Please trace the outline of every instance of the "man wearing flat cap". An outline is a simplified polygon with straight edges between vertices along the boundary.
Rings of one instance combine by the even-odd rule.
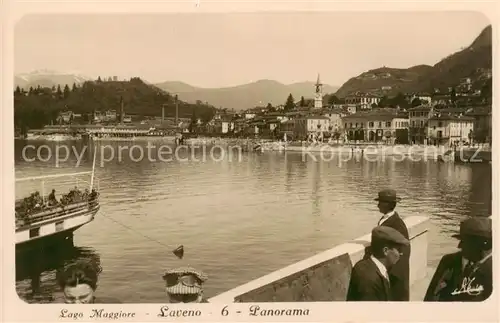
[[[397,195],[396,191],[391,189],[384,189],[378,193],[378,197],[374,200],[378,202],[378,209],[383,215],[377,224],[380,226],[385,226],[390,227],[396,230],[409,240],[408,230],[403,220],[395,210],[397,203],[401,200]],[[400,260],[396,265],[392,267],[389,273],[390,278],[393,301],[409,301],[409,260],[411,251],[410,244],[404,246]]]
[[[492,294],[492,218],[475,216],[467,219],[461,222],[459,234],[453,236],[459,240],[458,247],[461,251],[443,256],[430,283],[425,296],[424,301],[439,301],[443,302],[452,301],[470,302],[486,300]]]
[[[371,254],[369,258],[365,258],[356,263],[352,271],[346,301],[394,301],[390,279],[388,273],[395,264],[400,260],[404,246],[409,245],[409,240],[396,230],[390,227],[384,226],[379,226],[372,229],[371,242]]]
[[[202,285],[208,278],[206,274],[190,267],[181,267],[166,271],[163,278],[166,284],[166,292],[170,302],[173,303],[202,303],[207,302],[204,298]]]

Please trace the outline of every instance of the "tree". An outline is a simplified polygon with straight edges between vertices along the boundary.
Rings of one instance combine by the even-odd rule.
[[[57,86],[57,91],[56,92],[58,97],[61,97],[62,95],[62,91],[60,85]]]
[[[67,84],[64,86],[63,95],[65,99],[69,97],[70,91],[69,87]]]
[[[337,142],[338,143],[341,136],[341,133],[337,128],[333,134],[333,137]]]
[[[83,113],[82,115],[82,119],[83,123],[88,124],[86,123],[90,123],[90,117],[88,113]]]
[[[341,100],[335,95],[333,94],[328,96],[328,100],[327,101],[328,105],[340,104],[341,102]]]
[[[267,111],[270,112],[275,112],[276,110],[272,105],[271,103],[268,103],[266,107]]]
[[[32,95],[34,91],[33,87],[30,86],[28,94],[31,95]]]
[[[54,84],[51,88],[52,93],[54,93],[56,90],[56,88]]]
[[[301,96],[300,102],[299,105],[300,107],[304,107],[305,105],[305,101],[304,96]]]
[[[194,110],[193,112],[190,123],[188,129],[190,133],[193,133],[197,125],[197,120],[196,113]]]
[[[284,108],[285,111],[289,111],[295,108],[295,102],[293,97],[291,93],[290,93],[286,101]]]
[[[98,83],[99,81],[99,83],[103,81],[101,80],[100,76],[98,76],[97,81]]]
[[[141,114],[145,116],[161,116],[160,106],[167,102],[167,94],[158,95],[156,90],[148,85],[136,82],[104,83],[97,83],[93,81],[81,83],[81,86],[73,85],[74,95],[69,90],[70,86],[64,91],[66,95],[59,97],[51,92],[50,87],[40,89],[40,95],[33,95],[35,90],[31,89],[32,96],[20,95],[14,96],[14,120],[16,129],[30,129],[42,127],[54,119],[53,115],[70,108],[73,112],[81,115],[88,119],[86,115],[95,110],[105,111],[109,109],[120,110],[119,100],[117,100],[117,93],[121,93],[130,104],[128,111],[132,114]],[[194,111],[199,119],[207,121],[211,119],[215,113],[215,107],[206,105],[198,106],[179,101],[179,118],[191,118]],[[175,114],[175,105],[169,103],[165,111],[167,116]],[[60,88],[64,87],[63,83]]]
[[[416,98],[411,101],[411,105],[412,107],[416,107],[422,105],[422,102],[421,101],[418,97]]]
[[[328,128],[328,135],[331,139],[333,136],[333,134],[332,129],[333,131],[333,126],[329,125]]]
[[[372,109],[374,109],[378,108],[378,105],[376,103],[372,103],[371,106]]]
[[[20,87],[18,86],[16,86],[15,93],[14,91],[15,95],[20,95],[21,93]]]
[[[405,97],[403,93],[399,92],[395,97],[390,100],[391,102],[391,104],[390,105],[395,108],[399,106],[400,108],[405,109],[410,107],[410,106]]]
[[[491,78],[486,81],[486,83],[482,86],[481,91],[481,96],[484,102],[486,103],[490,103],[492,99],[492,82]]]
[[[456,91],[454,87],[453,87],[450,93],[450,100],[452,104],[455,104],[456,102]]]
[[[73,83],[72,90],[72,92],[76,92],[77,91],[77,87],[75,83]]]
[[[391,103],[390,99],[385,95],[381,98],[381,99],[378,104],[379,107],[383,108],[389,106]]]

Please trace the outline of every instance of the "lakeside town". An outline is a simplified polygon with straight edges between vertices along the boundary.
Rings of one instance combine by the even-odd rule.
[[[271,105],[256,107],[239,112],[225,108],[215,109],[212,117],[204,121],[193,114],[191,118],[179,117],[178,108],[174,117],[165,117],[165,107],[160,106],[161,116],[143,117],[127,113],[123,108],[123,99],[120,110],[94,111],[85,115],[67,110],[58,113],[55,124],[44,125],[42,129],[30,129],[23,136],[28,139],[48,139],[59,140],[76,139],[89,134],[98,138],[166,137],[181,134],[186,138],[199,137],[259,138],[260,139],[339,143],[366,142],[392,145],[396,144],[437,145],[449,146],[483,144],[491,145],[492,131],[492,111],[491,100],[485,95],[491,95],[491,88],[473,89],[471,78],[460,79],[456,87],[450,87],[445,94],[437,89],[434,93],[413,93],[399,94],[392,98],[378,94],[366,93],[355,93],[344,98],[322,93],[322,85],[319,74],[315,86],[311,91],[314,95],[314,99],[301,97],[297,102],[290,93],[284,104],[276,106]],[[30,94],[17,89],[23,95]],[[118,82],[116,78],[109,82]]]
[[[388,68],[431,61],[419,53],[405,62],[394,57],[408,55],[382,43],[371,50],[380,50],[382,59],[355,57],[356,49],[340,59],[341,46],[316,64],[306,65],[308,50],[293,58],[291,46],[280,72],[270,55],[260,59],[250,47],[239,46],[241,57],[224,48],[220,54],[214,40],[210,51],[204,51],[203,69],[175,54],[189,59],[190,47],[180,42],[187,38],[179,20],[148,17],[134,16],[128,25],[114,16],[74,24],[81,37],[68,39],[66,48],[59,48],[59,58],[75,60],[58,65],[37,61],[23,71],[44,64],[67,72],[35,71],[14,76],[15,186],[15,280],[17,296],[26,303],[105,304],[221,303],[221,315],[227,317],[232,303],[277,303],[344,302],[482,302],[494,295],[492,274],[492,101],[491,26],[486,26],[473,43],[446,57],[441,54],[459,48],[454,45],[434,55],[444,58],[434,65],[413,65],[407,68]],[[67,28],[47,28],[38,36],[39,25],[24,36],[27,43],[18,50],[25,53],[36,37],[48,36],[42,46],[54,50],[50,40],[71,32],[70,21],[56,23]],[[309,316],[309,309],[287,308],[273,310],[263,305],[250,308],[250,316]],[[120,25],[119,34],[107,34],[96,58],[74,50],[79,43],[98,44],[97,38]],[[225,63],[237,55],[238,63],[262,60],[263,69],[254,73]],[[176,30],[168,39],[177,46],[162,49],[157,33]],[[176,317],[175,305],[164,305],[158,317]],[[129,317],[130,313],[107,313],[104,307],[94,318]],[[363,22],[372,27],[352,36],[371,40],[374,23]],[[244,76],[238,79],[223,79],[219,67]],[[245,40],[260,39],[265,50],[266,29]],[[304,78],[312,81],[285,84],[254,75],[293,82]],[[141,54],[133,53],[138,43],[135,34],[141,34]],[[329,29],[320,39],[338,40]],[[73,314],[65,306],[58,317],[67,318]],[[92,68],[68,71],[88,61]],[[193,34],[188,43],[205,48]],[[239,158],[233,164],[233,148],[241,148]],[[202,310],[194,309],[183,316],[201,316]],[[403,29],[395,20],[375,18]],[[121,61],[103,60],[118,53]],[[198,88],[190,84],[211,84],[212,88]],[[84,32],[98,26],[85,41]],[[202,35],[208,42],[215,30]],[[269,21],[283,26],[279,16]],[[202,30],[213,28],[214,24],[201,24]],[[175,159],[163,158],[175,149]],[[411,48],[399,39],[398,48]],[[148,64],[159,76],[146,72]],[[155,53],[163,53],[161,66]],[[432,39],[437,26],[425,38]],[[158,18],[153,33],[150,23]],[[201,80],[208,75],[212,84]]]

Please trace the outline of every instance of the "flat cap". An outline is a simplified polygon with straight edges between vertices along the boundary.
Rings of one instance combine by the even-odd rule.
[[[209,278],[206,274],[191,267],[178,267],[178,268],[167,270],[163,277],[167,284],[166,288],[166,292],[170,294],[196,294],[200,293],[202,289],[202,284]],[[187,284],[183,282],[182,276],[189,276],[197,278],[193,281],[191,278],[192,284]]]
[[[201,282],[205,282],[208,278],[208,276],[203,272],[191,267],[176,267],[178,268],[171,269],[166,271],[163,277],[174,274],[175,275],[188,275],[190,274],[196,276]]]
[[[385,241],[394,243],[402,245],[407,245],[409,244],[409,240],[404,237],[400,232],[390,227],[386,226],[376,226],[372,231],[371,239],[372,245],[374,241],[380,242],[378,241]]]
[[[460,232],[452,236],[459,239],[467,237],[477,237],[487,239],[492,239],[492,221],[490,217],[474,216],[467,219],[461,222],[460,227]]]

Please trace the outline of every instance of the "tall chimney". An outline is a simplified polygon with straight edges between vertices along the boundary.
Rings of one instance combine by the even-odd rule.
[[[123,124],[124,122],[124,106],[123,97],[121,97],[121,106],[120,121],[121,119],[120,123]]]
[[[162,106],[162,115],[161,120],[163,125],[164,120],[164,116],[165,110],[164,112],[165,107],[163,103]]]
[[[178,95],[175,95],[175,106],[176,110],[175,119],[175,127],[179,126],[178,125]]]

